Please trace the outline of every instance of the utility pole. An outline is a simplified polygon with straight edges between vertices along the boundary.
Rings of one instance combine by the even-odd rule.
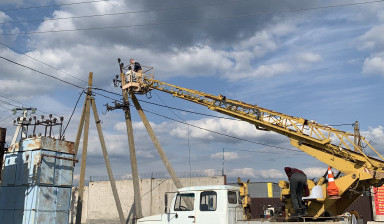
[[[140,187],[140,179],[139,181],[137,162],[133,131],[131,115],[129,101],[128,91],[122,89],[123,101],[123,105],[119,106],[124,110],[125,116],[126,126],[128,138],[130,157],[132,176],[134,192],[135,217],[135,224],[138,218],[143,217],[142,213],[142,209]],[[123,71],[123,64],[121,64],[119,59],[120,77],[122,84],[125,84],[125,75]]]
[[[82,215],[83,203],[84,186],[85,180],[86,162],[89,131],[90,106],[91,102],[92,88],[93,74],[91,71],[89,74],[88,87],[87,91],[83,110],[75,143],[75,152],[77,157],[78,149],[82,131],[84,126],[83,146],[82,151],[81,165],[78,196],[77,207],[76,220],[76,224],[80,224]]]
[[[361,152],[361,139],[360,134],[359,125],[358,121],[355,121],[354,128],[354,151],[357,152]]]
[[[181,188],[183,187],[172,166],[168,159],[155,134],[152,128],[133,91],[128,88],[122,88],[122,92],[124,101],[123,103],[125,107],[128,137],[130,146],[130,152],[134,151],[133,133],[130,116],[129,105],[129,97],[131,98],[134,105],[139,114],[140,117],[147,131],[163,162],[174,183],[177,188]],[[115,88],[116,86],[117,88],[119,81],[121,85],[120,87],[124,87],[128,83],[132,84],[133,83],[132,79],[127,81],[123,70],[124,65],[119,58],[118,60],[120,71],[120,80],[114,79]],[[133,164],[136,166],[136,157],[131,155],[131,165]],[[191,200],[185,200],[186,205],[193,208]],[[134,183],[135,179],[134,175],[136,175],[133,168],[136,168],[136,173],[138,168],[133,166],[132,166],[132,173]],[[140,81],[137,81],[133,84],[142,84]],[[136,191],[135,193],[135,200],[136,198]],[[135,188],[135,182],[134,185]]]
[[[101,124],[96,107],[95,100],[92,96],[92,85],[93,73],[89,73],[89,77],[87,94],[82,112],[80,123],[79,125],[75,143],[75,152],[77,156],[81,134],[84,128],[83,144],[82,159],[80,172],[79,193],[76,215],[76,224],[80,224],[82,215],[82,207],[84,187],[84,183],[86,166],[86,161],[89,129],[90,111],[91,105],[92,108],[98,133],[101,146],[108,175],[116,205],[120,221],[121,224],[125,224],[125,219],[121,204],[117,190],[115,180],[112,171],[102,131]]]

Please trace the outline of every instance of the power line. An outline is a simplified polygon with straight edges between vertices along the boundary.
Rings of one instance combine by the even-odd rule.
[[[138,99],[138,101],[166,108],[180,111],[195,114],[200,115],[217,118],[230,120],[241,121],[241,120],[233,118],[219,116],[203,113],[187,110],[169,106],[155,103],[140,99]],[[111,91],[110,91],[100,88],[93,88],[94,90],[98,90],[102,91],[115,95],[121,96],[122,95]],[[180,120],[185,121],[184,119],[183,119],[172,111],[173,110],[170,110],[174,115],[180,119]],[[102,96],[112,100],[116,100],[116,99],[102,95]],[[159,98],[162,103],[165,104],[164,101]],[[96,93],[96,94],[101,95],[101,94]],[[159,97],[158,94],[157,96]],[[117,101],[119,101],[118,99]]]
[[[72,77],[80,81],[87,83],[87,81],[81,79],[66,72],[53,66],[46,63],[31,56],[27,54],[17,50],[17,49],[11,47],[5,44],[0,42],[0,45],[3,45],[5,47],[9,48],[9,49],[14,51],[18,53],[26,56],[47,66],[56,70],[62,73]]]
[[[8,100],[19,104],[26,107],[32,107],[16,100],[12,99],[8,97],[6,97],[2,95],[0,95],[0,97],[1,97]],[[52,114],[59,117],[61,115],[58,115],[53,113],[49,113],[36,108],[36,110],[42,112],[44,114]],[[20,107],[17,105],[12,104],[12,106],[16,107]],[[11,110],[14,108],[9,109]],[[2,100],[0,100],[0,101],[4,101]]]
[[[220,5],[227,4],[235,3],[241,1],[251,1],[249,0],[230,0],[232,1],[220,2],[212,3],[196,5],[188,5],[180,7],[163,8],[157,9],[148,10],[130,11],[112,13],[96,14],[90,15],[76,16],[68,17],[52,18],[40,19],[30,20],[16,21],[4,22],[0,23],[1,24],[13,24],[22,23],[37,22],[50,21],[61,20],[74,19],[89,18],[98,17],[111,16],[115,16],[131,14],[145,13],[154,12],[168,11],[186,8],[197,7],[203,7]]]
[[[270,147],[281,149],[288,150],[296,152],[301,152],[297,150],[294,150],[278,146],[275,146],[263,143],[250,140],[237,137],[222,133],[211,130],[187,123],[186,121],[182,121],[162,115],[159,114],[148,110],[142,109],[147,112],[164,118],[180,123],[188,125],[188,127],[190,126],[203,130],[214,133],[220,135],[236,139],[243,141],[247,141],[248,142],[265,146]],[[105,91],[107,92],[118,95],[119,94],[109,91],[98,88],[95,89]],[[106,95],[98,94],[113,100],[117,100],[110,97],[104,96]],[[163,105],[152,103],[159,106],[168,107]],[[202,115],[206,115],[207,114],[198,113],[198,114]],[[193,111],[182,110],[187,112],[191,112]],[[148,101],[139,100],[139,101],[146,102]],[[172,109],[176,109],[178,108],[174,108]],[[197,112],[193,112],[194,113],[196,113]]]
[[[231,120],[240,121],[239,119],[232,118],[219,116],[208,114],[186,110],[169,106],[159,104],[143,100],[138,100],[141,102],[142,102],[158,106],[180,111],[194,114],[201,115],[205,116],[218,118]],[[177,116],[179,118],[184,121],[184,120]]]
[[[307,11],[341,7],[361,5],[367,4],[378,3],[384,2],[384,0],[376,0],[378,1],[363,2],[357,3],[353,3],[334,5],[325,6],[308,8],[291,10],[287,10],[278,12],[263,12],[248,14],[224,17],[213,18],[199,19],[194,19],[174,21],[169,21],[163,22],[142,24],[124,25],[117,26],[95,27],[84,28],[68,29],[59,30],[41,31],[24,32],[14,33],[6,33],[0,34],[4,36],[21,35],[37,34],[56,33],[66,32],[85,31],[100,30],[109,29],[130,28],[134,28],[141,27],[162,25],[179,24],[189,23],[206,22],[215,22],[225,20],[231,20],[243,17],[257,16],[261,15],[278,14],[282,14]]]
[[[84,88],[77,85],[72,83],[59,78],[54,76],[37,70],[28,66],[21,64],[10,59],[6,58],[2,56],[0,56],[0,58],[16,65],[26,68],[30,70],[46,76],[49,77],[53,78],[64,83],[68,84],[77,88],[83,89]]]
[[[271,145],[263,143],[250,140],[241,138],[239,137],[233,136],[215,131],[201,127],[187,123],[187,122],[180,121],[163,115],[159,114],[158,113],[142,109],[145,111],[152,114],[168,119],[179,123],[186,124],[193,127],[203,130],[220,135],[231,138],[235,139],[252,143],[269,147],[281,149],[297,152],[299,152],[300,151],[277,146]]]
[[[176,114],[172,109],[175,109],[173,108],[172,108],[167,105],[166,104],[160,97],[157,93],[156,91],[155,93],[158,98],[164,105],[157,104],[159,105],[157,106],[161,106],[167,108],[177,117],[181,120],[185,122],[185,120]],[[188,127],[188,145],[189,143],[189,125]],[[144,102],[143,100],[142,102]],[[148,103],[150,103],[149,101]]]
[[[67,123],[63,131],[62,136],[65,136],[65,133],[75,112],[77,106],[80,100],[82,95],[84,92],[83,90],[79,95],[78,99],[77,100],[73,110]]]
[[[79,2],[67,3],[51,5],[39,6],[35,6],[19,8],[3,9],[2,11],[0,8],[0,11],[6,12],[11,11],[25,10],[32,9],[46,8],[53,7],[65,6],[76,5],[85,4],[94,3],[110,1],[112,0],[96,0],[94,1],[89,1]]]
[[[18,105],[13,104],[6,101],[0,99],[0,103],[1,101],[4,105],[5,104],[15,107],[18,107]]]
[[[270,152],[255,150],[251,150],[239,149],[227,148],[223,148],[228,151],[228,150],[231,151],[240,151],[249,152],[258,153],[273,154],[280,154],[282,153],[274,152]],[[301,153],[302,151],[295,150],[296,152],[300,152]]]

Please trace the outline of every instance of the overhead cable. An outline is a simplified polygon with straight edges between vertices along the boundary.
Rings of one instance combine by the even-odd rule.
[[[226,134],[211,130],[201,127],[188,123],[184,121],[177,120],[173,118],[168,117],[148,110],[142,109],[145,111],[152,114],[180,123],[184,124],[203,130],[214,133],[220,135],[232,138],[239,140],[261,145],[265,146],[270,147],[281,149],[288,150],[296,152],[301,152],[301,151],[290,149],[278,146],[271,145],[263,143],[250,140],[237,137]],[[118,101],[118,100],[112,98],[101,94],[95,93],[97,94],[107,98],[110,99]],[[103,91],[109,92],[114,94],[118,94],[105,90]],[[197,113],[201,115],[205,115],[207,114]],[[97,90],[102,90],[104,89],[97,88]],[[190,112],[192,111],[183,110],[186,112]],[[161,106],[163,105],[155,104]],[[144,100],[140,100],[138,101],[142,101]]]
[[[18,53],[26,56],[47,66],[56,70],[62,73],[72,77],[80,81],[87,83],[88,82],[84,80],[79,78],[64,71],[53,66],[46,63],[31,56],[27,54],[17,50],[17,49],[11,47],[5,44],[0,42],[0,45],[2,45],[8,48],[9,49],[14,51]]]
[[[117,16],[131,14],[145,13],[154,12],[168,11],[173,10],[177,10],[185,8],[189,9],[193,7],[203,7],[221,5],[231,3],[236,3],[240,1],[252,1],[250,0],[230,0],[232,1],[220,2],[212,3],[196,5],[187,5],[179,7],[164,8],[148,10],[130,11],[112,13],[96,14],[91,15],[75,16],[68,17],[50,18],[41,19],[29,20],[13,21],[5,22],[1,22],[0,24],[13,24],[22,23],[39,22],[50,21],[61,20],[74,19],[91,18],[96,17],[113,16]]]
[[[8,97],[6,97],[2,95],[0,95],[0,97],[1,97],[8,100],[19,104],[26,107],[32,107],[16,100],[12,99]],[[59,117],[60,115],[55,114],[53,113],[49,113],[36,108],[36,110],[42,112],[44,114],[52,114]],[[17,105],[13,105],[14,107],[18,107]]]
[[[270,152],[264,151],[254,150],[238,149],[228,148],[224,148],[227,152],[228,150],[231,151],[240,151],[247,152],[258,153],[273,154],[280,154],[282,153],[276,152]],[[303,151],[297,151],[295,152],[300,152],[300,153]],[[304,154],[299,154],[302,155],[306,155]]]
[[[158,106],[175,110],[178,110],[183,112],[192,113],[194,114],[207,116],[212,117],[224,119],[240,121],[239,119],[232,118],[219,116],[208,114],[196,112],[188,110],[186,110],[169,106],[165,105],[163,105],[147,101],[143,100],[138,100],[141,102]],[[177,116],[177,117],[181,118],[178,116]],[[181,120],[183,120],[182,118]]]
[[[112,1],[110,0],[95,0],[93,1],[76,2],[70,3],[56,4],[52,5],[34,6],[19,8],[4,9],[0,9],[0,11],[5,12],[12,11],[25,10],[34,9],[45,8],[54,7],[65,6],[76,5],[85,4],[94,3],[103,2]]]
[[[241,121],[241,120],[233,118],[227,117],[218,116],[209,114],[192,111],[178,108],[165,105],[158,104],[153,102],[145,101],[147,100],[138,99],[139,102],[141,102],[158,106],[171,109],[180,111],[195,114],[200,115],[217,118],[232,120]],[[91,88],[94,90],[98,90],[102,91],[115,95],[121,96],[122,95],[111,91],[110,91],[100,88]],[[113,100],[119,101],[121,101],[104,95],[103,95],[103,97]],[[174,113],[176,117],[180,118],[179,119],[184,121],[184,120]],[[159,99],[165,104],[160,98]],[[101,94],[96,93],[96,94],[101,95]],[[171,110],[172,114],[174,112]]]
[[[62,82],[73,86],[78,88],[82,89],[84,88],[75,84],[59,78],[54,76],[37,70],[28,66],[21,64],[10,59],[6,58],[2,56],[0,56],[0,58],[16,65],[26,68],[30,70],[38,73],[55,79]]]
[[[303,12],[313,10],[325,9],[332,8],[352,6],[384,2],[384,0],[378,0],[374,1],[342,4],[316,7],[282,11],[278,12],[263,12],[239,15],[223,17],[213,18],[197,19],[193,19],[174,21],[158,22],[142,24],[122,25],[117,26],[95,27],[84,28],[68,29],[59,30],[37,31],[26,32],[10,33],[4,33],[0,34],[4,36],[21,35],[37,34],[56,33],[66,32],[85,31],[100,30],[109,29],[132,28],[151,26],[165,25],[174,24],[195,23],[200,22],[215,22],[225,20],[231,20],[243,17],[258,16],[262,15],[277,14],[284,14],[298,12]]]
[[[222,133],[208,129],[201,127],[185,122],[174,119],[148,110],[146,110],[142,109],[145,111],[152,114],[180,123],[189,125],[190,126],[196,128],[213,133],[227,137],[243,141],[249,142],[255,144],[261,145],[274,148],[287,150],[296,152],[300,152],[300,151],[282,147],[278,146],[271,145],[260,142],[250,140]]]
[[[68,127],[75,112],[78,104],[80,100],[82,95],[84,92],[83,90],[79,95],[79,96],[76,102],[73,110],[65,127],[63,131],[62,136],[65,136],[65,131],[66,133],[67,127]]]

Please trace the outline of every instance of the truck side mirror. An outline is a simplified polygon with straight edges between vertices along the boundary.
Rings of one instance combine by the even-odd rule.
[[[167,204],[168,206],[168,195],[169,194],[165,193],[165,199],[164,197],[165,201],[164,199],[165,204],[165,208],[164,213],[167,213],[168,211]]]

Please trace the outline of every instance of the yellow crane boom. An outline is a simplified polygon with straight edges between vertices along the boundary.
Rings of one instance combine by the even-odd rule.
[[[318,124],[314,121],[281,113],[258,106],[235,100],[228,99],[221,95],[217,96],[202,92],[173,85],[157,80],[150,76],[139,74],[139,79],[134,79],[130,75],[126,80],[122,80],[122,88],[132,94],[144,94],[152,90],[157,90],[171,94],[176,97],[205,106],[209,109],[253,124],[258,129],[272,131],[287,136],[290,140],[292,145],[343,173],[343,175],[335,180],[340,192],[341,199],[337,200],[332,200],[326,197],[322,199],[314,200],[309,202],[308,214],[314,217],[319,217],[327,212],[327,215],[336,215],[340,214],[355,200],[360,196],[362,192],[372,186],[378,186],[382,185],[384,176],[384,159],[376,149],[370,144],[368,140],[361,136],[361,142],[365,143],[365,150],[370,149],[376,156],[368,156],[362,149],[360,145],[356,145],[354,141],[354,134],[339,130],[330,126]],[[289,186],[284,182],[279,185],[282,187],[282,200],[289,195]],[[317,184],[322,186],[325,195],[326,184],[322,182],[325,180],[320,178]],[[289,199],[286,203],[290,204]]]

